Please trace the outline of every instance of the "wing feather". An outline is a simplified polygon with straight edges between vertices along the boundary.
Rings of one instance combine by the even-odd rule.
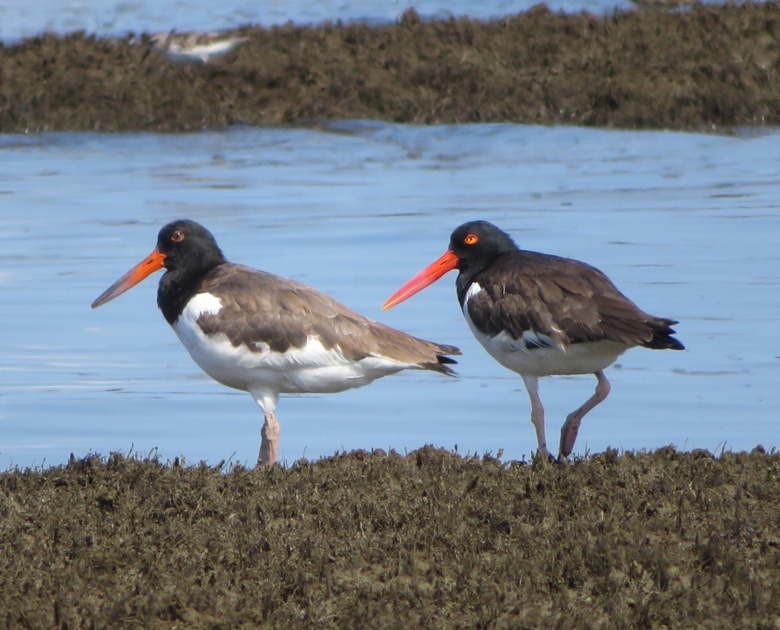
[[[260,349],[264,345],[277,352],[303,347],[310,336],[318,337],[326,349],[339,348],[347,359],[360,360],[368,356],[379,356],[446,373],[452,372],[443,363],[455,363],[444,355],[461,353],[456,347],[422,340],[362,316],[327,295],[299,282],[240,265],[224,265],[215,269],[206,277],[200,290],[221,296],[223,307],[217,314],[204,314],[198,321],[205,334],[225,333],[232,344],[237,347],[244,343],[250,349]]]
[[[618,290],[603,272],[580,261],[532,252],[518,251],[500,257],[487,271],[472,278],[483,290],[472,297],[468,303],[469,315],[476,326],[485,333],[495,335],[505,331],[517,340],[525,334],[547,337],[562,349],[570,344],[603,340],[610,340],[630,345],[646,345],[653,348],[654,340],[674,332],[668,326],[675,322],[647,314]]]

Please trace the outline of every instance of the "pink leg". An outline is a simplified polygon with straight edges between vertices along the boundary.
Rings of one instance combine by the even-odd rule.
[[[272,466],[277,462],[280,431],[280,424],[275,415],[275,409],[278,397],[278,392],[265,389],[250,389],[250,393],[263,412],[264,418],[264,424],[261,430],[261,445],[258,457],[257,466]]]
[[[540,398],[538,394],[538,377],[532,376],[522,376],[531,402],[531,421],[535,427],[538,446],[538,451],[537,455],[545,459],[549,458],[549,453],[546,445],[546,441],[544,423],[544,409]]]
[[[597,384],[594,395],[585,402],[580,408],[568,415],[566,420],[561,430],[560,453],[560,457],[567,457],[573,449],[581,422],[584,416],[590,411],[607,398],[611,388],[610,384],[603,372],[600,370],[594,373],[597,379]]]
[[[261,430],[261,445],[258,458],[258,466],[272,466],[277,462],[280,431],[280,425],[273,411],[265,413],[264,425]]]

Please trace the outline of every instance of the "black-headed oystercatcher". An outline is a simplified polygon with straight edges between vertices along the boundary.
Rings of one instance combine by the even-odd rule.
[[[581,261],[519,249],[508,234],[485,220],[462,224],[452,234],[447,252],[409,281],[384,303],[383,308],[387,309],[407,299],[453,269],[460,270],[456,282],[457,295],[466,321],[477,339],[494,359],[523,378],[531,401],[531,420],[536,430],[539,456],[548,456],[544,425],[544,410],[538,392],[538,378],[543,376],[593,373],[598,381],[594,395],[568,416],[561,430],[560,455],[565,457],[571,454],[583,416],[608,397],[610,385],[603,371],[628,349],[638,346],[654,349],[684,350],[684,346],[673,336],[675,320],[648,315],[618,290],[603,272]]]
[[[249,392],[263,411],[264,421],[258,464],[271,465],[277,461],[280,428],[275,412],[279,393],[332,393],[363,386],[381,377],[407,369],[424,369],[453,375],[448,365],[456,362],[447,356],[460,354],[458,348],[419,339],[357,314],[328,296],[302,283],[227,261],[210,231],[190,220],[177,220],[160,229],[156,247],[151,254],[116,282],[92,303],[95,308],[115,298],[158,269],[167,269],[159,283],[157,301],[162,313],[194,360],[209,376],[226,386]]]

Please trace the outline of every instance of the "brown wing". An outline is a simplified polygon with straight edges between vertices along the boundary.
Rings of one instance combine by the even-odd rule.
[[[564,348],[569,344],[606,339],[630,345],[641,345],[649,347],[683,348],[679,341],[670,337],[674,332],[670,327],[675,321],[651,316],[640,309],[617,289],[607,276],[597,269],[579,261],[531,252],[518,251],[501,257],[486,271],[473,278],[484,289],[469,301],[469,314],[476,326],[485,333],[494,335],[504,330],[517,339],[529,331],[546,336],[557,346]]]
[[[304,284],[245,266],[229,264],[217,267],[205,277],[199,291],[211,293],[220,297],[223,307],[218,314],[202,316],[198,322],[206,335],[224,331],[234,346],[245,344],[251,349],[265,344],[277,353],[304,346],[309,336],[318,336],[327,349],[338,347],[348,359],[357,360],[370,356],[382,356],[445,373],[453,372],[444,364],[456,362],[444,355],[461,353],[456,347],[422,340],[359,315],[328,296]]]

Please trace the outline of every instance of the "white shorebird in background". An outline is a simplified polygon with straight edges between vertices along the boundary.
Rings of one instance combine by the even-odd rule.
[[[215,33],[185,33],[179,34],[172,31],[168,33],[159,33],[152,36],[149,50],[164,56],[172,63],[178,65],[202,65],[227,55],[247,41],[248,37],[228,37]]]

